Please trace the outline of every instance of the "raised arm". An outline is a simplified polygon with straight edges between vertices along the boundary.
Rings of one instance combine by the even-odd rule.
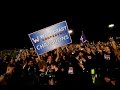
[[[100,47],[98,43],[96,46],[98,52],[102,53],[102,50],[100,50]]]
[[[116,44],[113,38],[114,37],[110,37],[109,39],[114,50],[116,50],[117,49]]]
[[[55,61],[57,62],[59,58],[59,48],[56,49],[57,54],[56,52],[57,55]]]

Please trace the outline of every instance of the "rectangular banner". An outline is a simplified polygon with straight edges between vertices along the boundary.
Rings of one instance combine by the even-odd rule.
[[[48,27],[35,32],[31,33],[28,35],[35,49],[38,54],[42,54],[49,51],[53,50],[64,45],[72,43],[72,42],[69,32],[67,24],[67,22],[65,21],[58,23]]]

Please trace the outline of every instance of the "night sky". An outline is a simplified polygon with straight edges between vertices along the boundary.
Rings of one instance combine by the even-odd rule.
[[[96,7],[90,8],[88,5],[88,8],[84,8],[85,6],[77,8],[61,8],[57,9],[58,7],[49,9],[49,7],[48,6],[46,10],[44,7],[42,7],[36,6],[38,7],[30,8],[19,8],[15,9],[15,7],[8,8],[6,9],[2,9],[0,19],[0,39],[1,43],[0,44],[0,48],[20,48],[32,46],[31,42],[29,39],[28,34],[33,32],[44,28],[62,21],[66,20],[68,24],[68,28],[74,30],[74,32],[71,36],[74,43],[79,43],[79,39],[81,34],[81,31],[84,31],[84,33],[88,39],[89,40],[104,40],[109,35],[110,35],[112,31],[112,35],[120,36],[120,18],[119,11],[115,8],[112,9],[112,11],[108,9],[111,9],[109,8],[94,8]],[[111,31],[108,27],[108,24],[110,24],[114,22],[115,26]]]

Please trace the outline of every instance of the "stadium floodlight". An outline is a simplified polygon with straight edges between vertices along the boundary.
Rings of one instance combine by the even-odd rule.
[[[73,32],[73,30],[69,30],[69,33],[72,34]]]
[[[114,24],[109,24],[108,26],[109,28],[113,28],[114,26]]]

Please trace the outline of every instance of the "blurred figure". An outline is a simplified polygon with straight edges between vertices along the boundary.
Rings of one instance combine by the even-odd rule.
[[[15,77],[16,79],[15,74],[15,66],[11,64],[7,66],[7,68],[6,73],[0,76],[0,85],[7,86],[16,85],[16,82]]]
[[[15,64],[15,59],[12,57],[11,57],[9,65],[10,64],[15,65],[16,63]]]
[[[33,59],[31,58],[32,59],[28,59],[28,60],[23,67],[22,79],[23,79],[25,85],[35,85],[36,81],[35,83],[37,77],[36,76],[36,67],[34,67]]]
[[[57,63],[52,63],[51,66],[51,71],[52,71],[50,75],[49,76],[49,82],[48,80],[49,84],[50,85],[60,85],[61,83],[62,78],[61,75],[61,70],[58,68]]]
[[[38,61],[39,73],[39,85],[47,85],[48,81],[47,80],[46,72],[47,68],[47,64],[43,59],[41,56]]]

